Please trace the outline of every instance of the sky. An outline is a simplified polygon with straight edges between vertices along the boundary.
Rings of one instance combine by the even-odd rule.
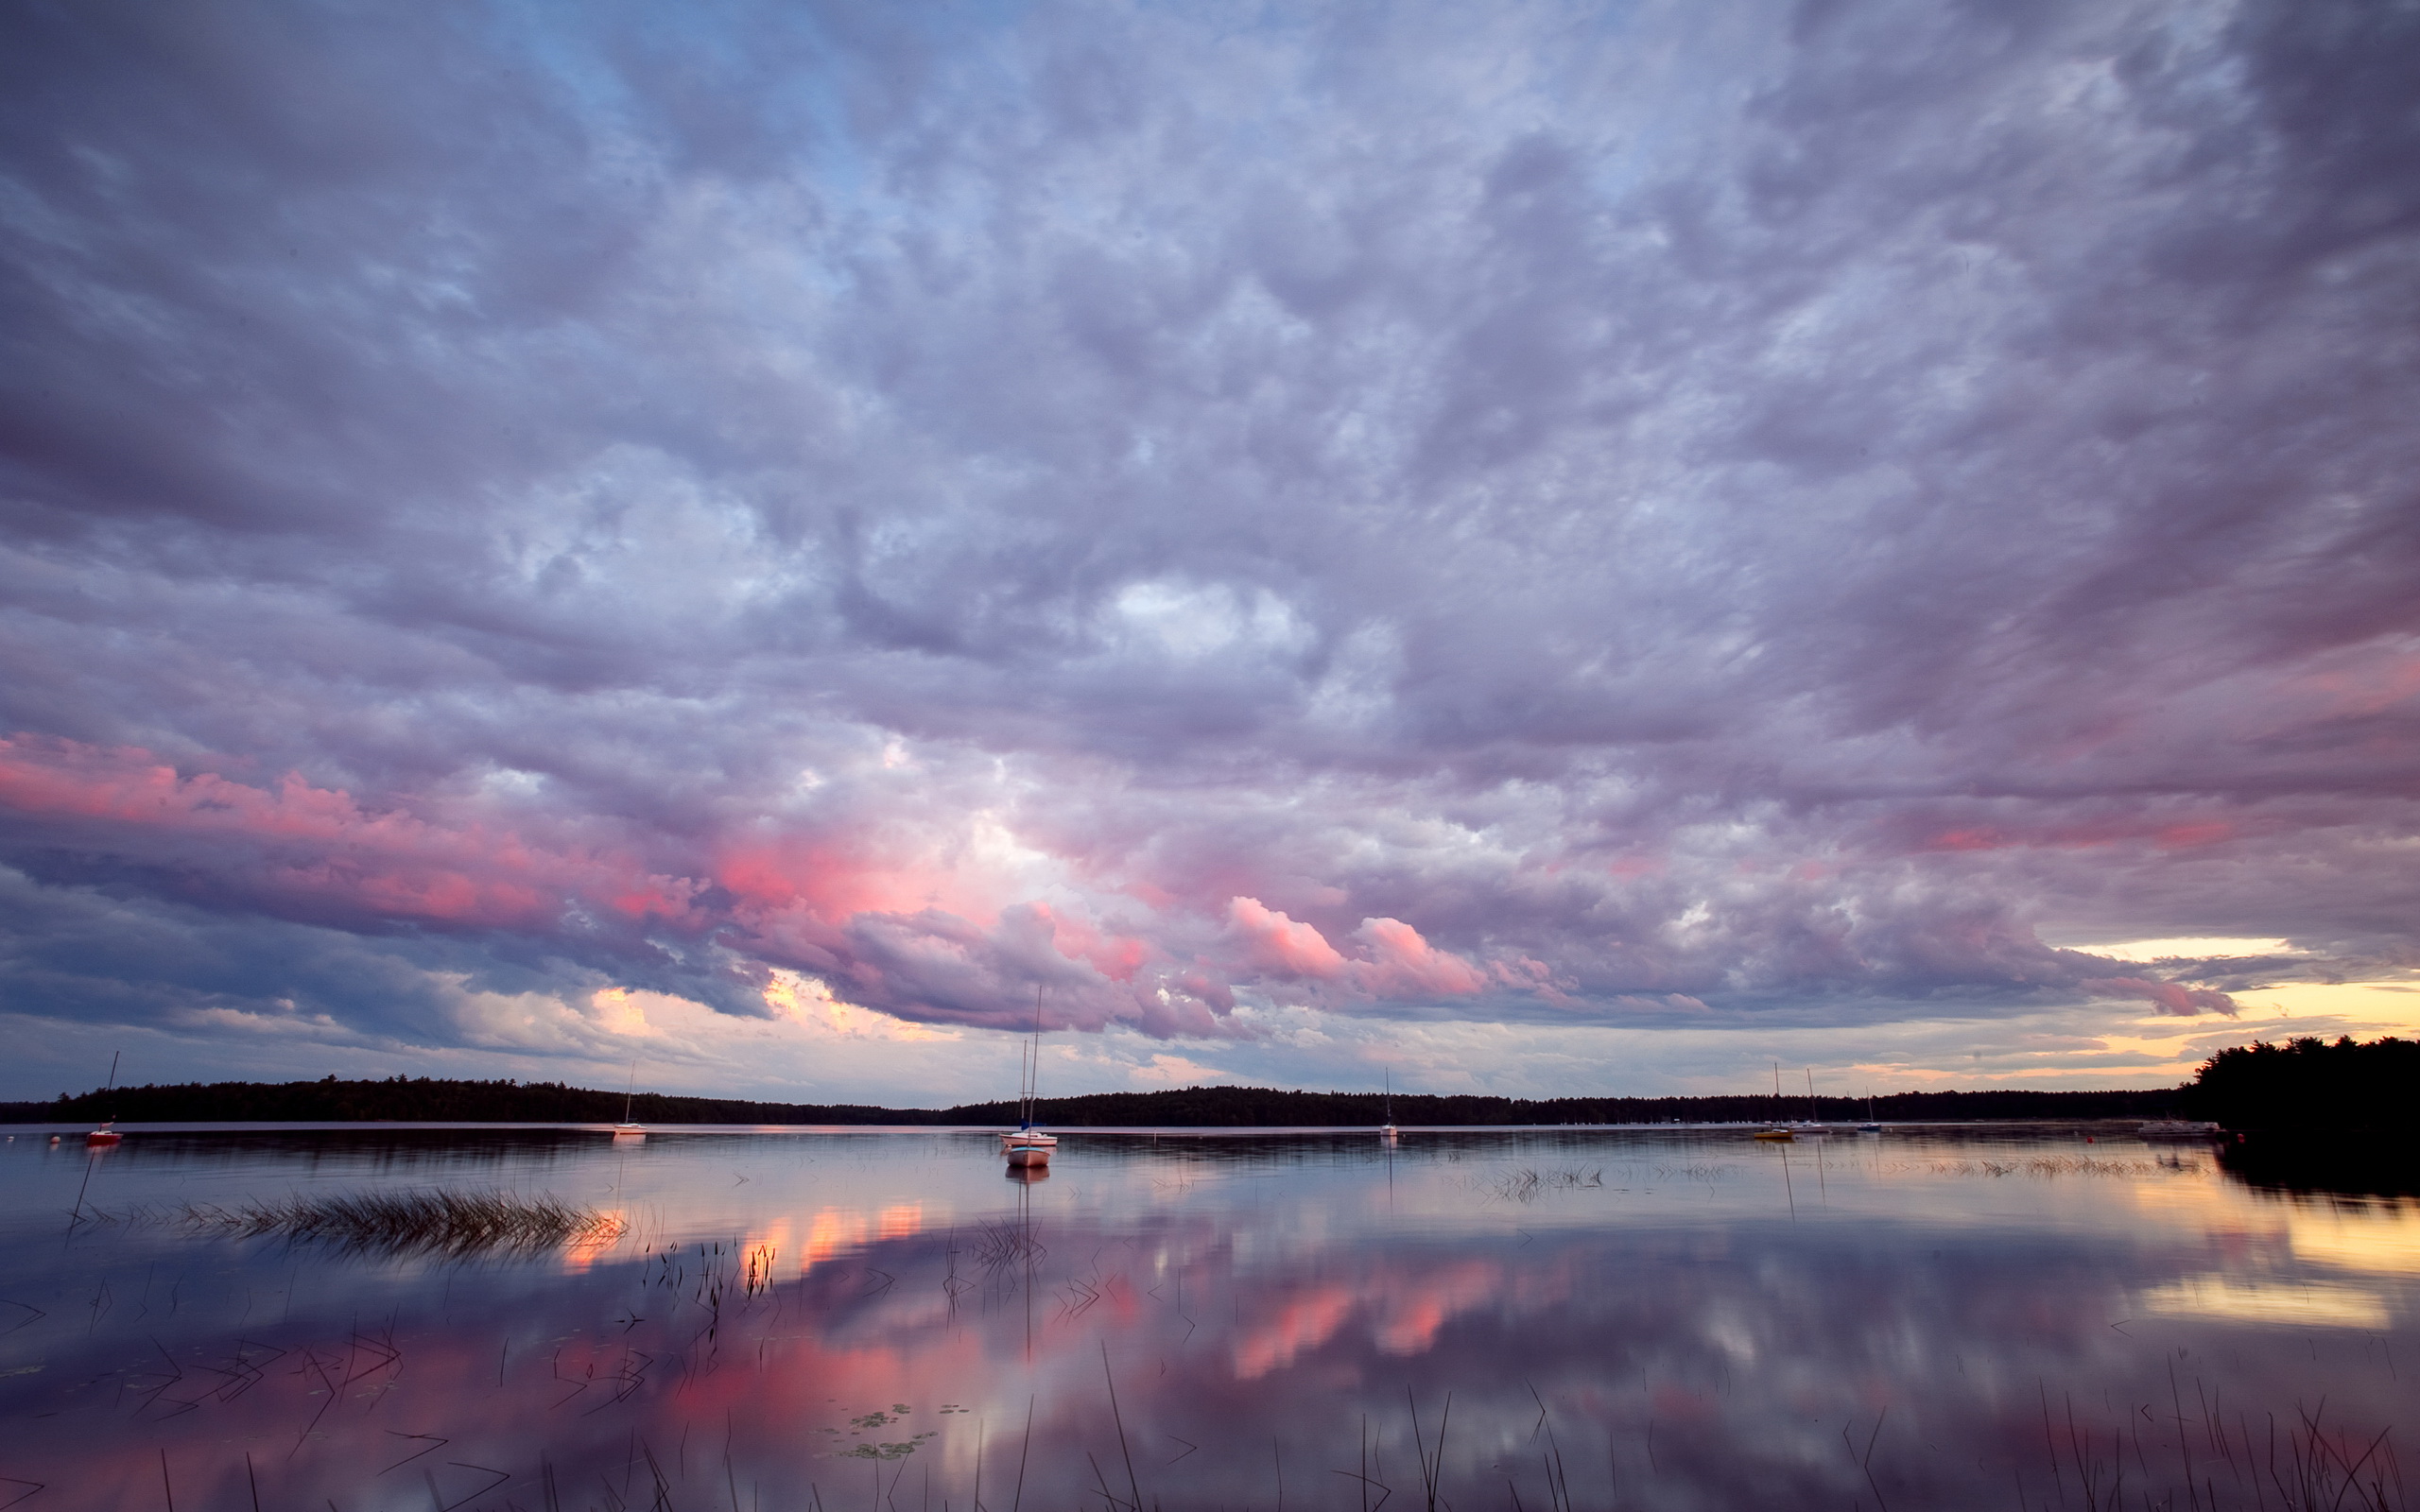
[[[1694,4],[279,4],[22,0],[0,18],[0,1096],[43,1097],[125,1077],[509,1076],[807,1101],[932,1106],[1009,1095],[1040,1003],[1045,1093],[1219,1083],[1527,1095],[2171,1084],[2223,1044],[2420,1026],[2420,9],[2393,1]]]

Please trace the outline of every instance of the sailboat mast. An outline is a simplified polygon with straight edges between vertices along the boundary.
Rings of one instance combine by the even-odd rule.
[[[1028,1125],[1031,1124],[1038,1101],[1039,1039],[1042,1028],[1044,987],[1037,983],[1033,1029],[1028,1051],[1027,1092],[1021,1121]]]

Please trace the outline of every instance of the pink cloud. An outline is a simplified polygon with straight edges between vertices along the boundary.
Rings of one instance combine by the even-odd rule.
[[[547,845],[481,818],[435,822],[399,809],[370,811],[342,790],[317,787],[290,773],[270,789],[204,772],[185,777],[139,747],[108,747],[22,736],[0,740],[0,808],[48,827],[72,828],[96,848],[148,860],[183,859],[191,842],[236,847],[218,850],[213,867],[272,895],[308,901],[315,911],[348,903],[376,917],[523,929],[556,921],[573,902],[625,919],[687,919],[699,882],[649,871],[627,854],[580,845]]]
[[[1101,932],[1083,919],[1045,903],[1037,902],[1028,905],[1034,919],[1047,930],[1053,950],[1068,960],[1085,962],[1106,979],[1125,983],[1133,981],[1138,971],[1158,954],[1151,945],[1141,938]]]
[[[1434,1001],[1508,989],[1561,999],[1549,968],[1529,957],[1481,964],[1428,942],[1412,924],[1391,917],[1366,917],[1340,948],[1315,926],[1240,893],[1229,898],[1222,930],[1172,952],[1167,935],[1199,927],[1192,910],[1171,905],[1130,928],[1115,929],[1073,907],[1013,900],[1004,879],[948,852],[950,837],[868,823],[810,831],[755,825],[696,841],[694,863],[676,871],[588,838],[604,820],[576,827],[551,815],[458,796],[372,803],[290,774],[273,782],[246,782],[211,771],[182,774],[149,751],[23,736],[0,741],[0,812],[52,833],[62,844],[202,877],[222,897],[317,922],[407,921],[549,935],[607,921],[714,937],[759,968],[785,967],[818,974],[856,1004],[913,1020],[1007,1022],[1025,1012],[1034,982],[1054,982],[1054,1014],[1080,1028],[1125,1022],[1153,1033],[1225,1037],[1236,981],[1303,982],[1357,1001]]]
[[[1230,922],[1253,964],[1279,977],[1336,978],[1343,975],[1347,961],[1311,924],[1292,920],[1286,914],[1269,909],[1256,899],[1239,896],[1232,899],[1229,907]]]
[[[2061,850],[2087,849],[2142,842],[2162,850],[2191,850],[2222,844],[2243,836],[2244,827],[2229,820],[2215,818],[2155,822],[2129,816],[2025,829],[1987,824],[1943,829],[1923,836],[1916,849],[1938,851],[1989,851],[2033,849]]]
[[[1489,986],[1489,974],[1459,955],[1432,947],[1412,926],[1390,918],[1367,918],[1353,936],[1367,952],[1367,960],[1356,964],[1353,973],[1356,983],[1375,997],[1399,998],[1430,995],[1470,995]]]
[[[709,933],[763,965],[791,967],[822,976],[861,1005],[905,1018],[982,1022],[1021,1013],[1035,979],[1061,980],[1053,962],[1082,969],[1054,1002],[1065,1023],[1089,1029],[1122,1021],[1153,1034],[1221,1037],[1232,998],[1218,962],[1201,962],[1175,980],[1149,970],[1166,954],[1150,941],[1040,902],[1002,904],[998,878],[935,854],[930,836],[888,834],[875,828],[784,834],[756,831],[718,845],[707,839],[696,875],[663,874],[623,850],[554,834],[544,814],[499,815],[460,799],[376,808],[292,774],[272,784],[251,784],[210,772],[182,775],[150,752],[23,736],[0,741],[0,812],[77,848],[206,877],[215,895],[315,922],[399,920],[550,934],[579,919],[675,926],[686,936]],[[1343,963],[1308,926],[1264,915],[1280,949],[1334,971]]]
[[[2086,980],[2080,985],[2098,998],[2137,999],[2149,1002],[2165,1013],[2187,1018],[2210,1011],[2235,1018],[2239,1007],[2228,994],[2214,989],[2187,987],[2176,983],[2138,977],[2116,977]]]
[[[741,914],[753,918],[794,911],[824,923],[837,923],[863,913],[907,914],[940,902],[944,879],[934,869],[902,857],[889,855],[870,837],[825,833],[813,835],[753,836],[721,847],[711,866],[715,882],[739,901]],[[960,914],[988,912],[970,900],[959,899]]]
[[[1366,918],[1350,937],[1357,954],[1347,957],[1310,924],[1293,919],[1253,898],[1237,896],[1229,902],[1230,933],[1243,943],[1244,965],[1274,978],[1334,982],[1358,998],[1395,1000],[1471,995],[1514,978],[1492,971],[1427,942],[1412,925],[1392,918]]]

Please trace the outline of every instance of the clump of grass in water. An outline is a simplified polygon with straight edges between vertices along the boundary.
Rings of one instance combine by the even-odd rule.
[[[465,1193],[425,1190],[332,1196],[299,1195],[228,1208],[189,1203],[162,1216],[187,1227],[249,1237],[281,1236],[293,1241],[329,1243],[350,1249],[465,1257],[486,1254],[527,1254],[572,1244],[611,1242],[627,1230],[625,1221],[547,1195],[529,1197],[500,1192]]]
[[[1488,1188],[1494,1194],[1506,1200],[1526,1202],[1531,1200],[1543,1190],[1564,1190],[1602,1188],[1604,1184],[1601,1168],[1582,1172],[1576,1168],[1555,1170],[1542,1173],[1531,1167],[1502,1174]]]
[[[1934,1175],[1962,1177],[2023,1175],[2042,1178],[2068,1176],[2092,1176],[2128,1178],[2173,1175],[2192,1167],[2139,1160],[2056,1157],[2004,1160],[1938,1160],[1926,1165],[1900,1161],[1885,1169],[1895,1171],[1926,1170]]]
[[[1047,1248],[1029,1232],[1007,1223],[986,1223],[979,1228],[974,1250],[976,1257],[988,1272],[997,1273],[1013,1263],[1039,1263],[1048,1255]]]
[[[1653,1168],[1654,1178],[1661,1180],[1685,1179],[1696,1182],[1711,1183],[1736,1177],[1738,1168],[1733,1164],[1700,1161],[1682,1165],[1668,1166],[1660,1165]]]

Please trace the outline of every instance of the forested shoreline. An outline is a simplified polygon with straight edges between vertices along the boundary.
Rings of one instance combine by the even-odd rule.
[[[556,1083],[392,1077],[383,1080],[340,1080],[332,1076],[315,1082],[144,1085],[62,1096],[52,1101],[0,1103],[0,1123],[150,1122],[413,1122],[601,1123],[623,1118],[624,1093]],[[1869,1104],[1862,1098],[1752,1095],[1527,1099],[1397,1092],[1391,1100],[1393,1121],[1406,1125],[1628,1125],[1817,1118],[1836,1122],[1864,1118]],[[1381,1093],[1296,1091],[1232,1085],[1043,1099],[1039,1120],[1059,1126],[1366,1126],[1384,1122],[1391,1105]],[[1875,1116],[1890,1121],[2053,1120],[2169,1117],[2180,1110],[2182,1088],[2110,1091],[1981,1091],[1897,1093],[1873,1099]],[[933,1109],[708,1098],[641,1092],[630,1100],[631,1117],[648,1124],[871,1125],[936,1125],[997,1124],[1014,1119],[1014,1105],[1002,1100]]]
[[[2420,1091],[2420,1042],[2390,1037],[2368,1042],[2303,1037],[2280,1044],[2262,1041],[2221,1051],[2201,1068],[2185,1099],[2192,1116],[2217,1122],[2231,1129],[2309,1132],[2386,1129],[2401,1123],[2411,1097]]]

